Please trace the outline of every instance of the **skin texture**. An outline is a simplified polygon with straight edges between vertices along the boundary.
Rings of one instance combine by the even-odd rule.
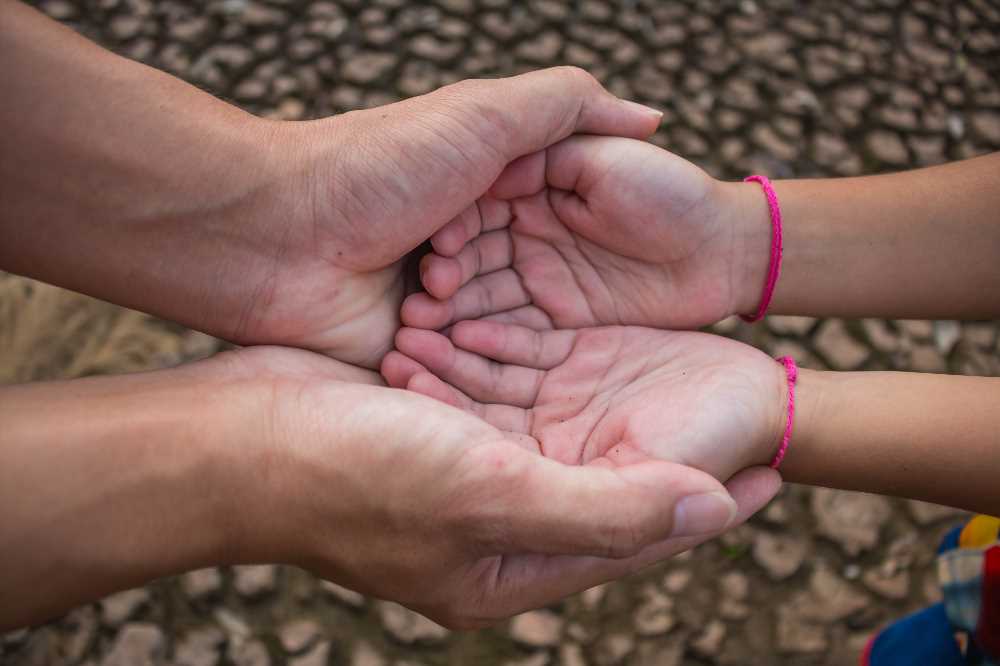
[[[390,384],[422,392],[465,409],[500,428],[528,436],[530,446],[547,457],[569,464],[599,464],[610,467],[650,460],[665,460],[695,467],[724,480],[742,469],[771,462],[785,418],[780,407],[786,389],[783,369],[760,351],[739,343],[702,333],[660,331],[638,327],[606,327],[566,331],[534,331],[525,327],[482,321],[465,321],[454,326],[449,338],[431,331],[402,329],[396,339],[398,351],[386,357],[382,370]]]
[[[569,139],[511,164],[479,205],[477,214],[459,217],[432,237],[435,254],[425,257],[420,271],[427,294],[413,294],[405,303],[401,314],[405,325],[437,330],[457,321],[495,315],[498,320],[539,328],[575,328],[616,323],[675,328],[700,327],[737,311],[753,309],[759,295],[744,287],[741,270],[745,230],[727,214],[728,191],[693,164],[655,146],[634,140],[582,136]]]
[[[309,122],[280,122],[255,118],[171,76],[110,53],[17,1],[0,0],[0,60],[3,64],[1,125],[11,129],[0,140],[0,264],[6,269],[179,322],[241,344],[282,344],[316,350],[349,363],[375,368],[391,345],[406,284],[404,257],[484,195],[509,162],[579,132],[645,137],[657,129],[660,113],[613,97],[582,69],[556,68],[498,80],[465,81],[396,104]]]
[[[160,577],[200,567],[255,562],[290,563],[371,595],[399,601],[451,627],[479,627],[624,574],[686,549],[749,517],[774,495],[780,482],[771,470],[749,470],[723,486],[702,471],[661,461],[642,461],[614,466],[563,464],[525,449],[518,438],[459,410],[417,394],[383,387],[376,375],[310,352],[272,347],[260,347],[221,354],[206,361],[156,372],[0,388],[0,445],[6,464],[0,467],[0,500],[6,508],[0,526],[0,598],[19,601],[0,605],[0,629],[42,621],[83,602]],[[707,493],[714,505],[697,507],[683,499]]]

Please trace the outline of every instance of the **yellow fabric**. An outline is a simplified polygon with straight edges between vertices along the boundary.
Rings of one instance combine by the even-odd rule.
[[[1000,533],[1000,518],[983,515],[977,515],[969,521],[963,529],[959,538],[959,547],[964,548],[982,548],[994,543],[998,540],[998,533]]]

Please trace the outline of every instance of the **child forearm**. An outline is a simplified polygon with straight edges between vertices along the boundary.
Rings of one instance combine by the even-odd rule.
[[[791,445],[781,470],[788,481],[920,499],[995,515],[1000,514],[1000,378],[967,377],[893,372],[836,373],[802,370],[796,388],[796,408]]]
[[[978,158],[904,173],[856,178],[787,180],[774,182],[783,217],[784,252],[781,273],[770,308],[770,313],[822,316],[982,319],[1000,316],[1000,152]],[[742,284],[747,285],[742,307],[747,313],[756,309],[767,268],[771,236],[771,223],[765,198],[756,183],[731,184],[737,207],[744,211],[747,259]]]

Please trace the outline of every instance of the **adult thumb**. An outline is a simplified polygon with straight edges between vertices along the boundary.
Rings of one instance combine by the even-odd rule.
[[[594,465],[570,466],[537,457],[534,464],[524,466],[516,487],[518,492],[512,503],[510,515],[505,517],[510,543],[505,545],[515,552],[527,552],[619,558],[633,556],[649,545],[669,538],[721,532],[736,519],[737,505],[724,486],[711,476],[694,468],[663,461],[649,461],[616,468]]]
[[[456,109],[472,110],[479,118],[487,122],[490,130],[488,137],[503,164],[522,156],[545,148],[573,134],[579,133],[617,136],[643,139],[655,132],[662,117],[662,112],[630,101],[622,100],[609,93],[593,76],[580,68],[564,66],[540,70],[503,79],[463,81],[426,96],[427,100],[445,100]]]

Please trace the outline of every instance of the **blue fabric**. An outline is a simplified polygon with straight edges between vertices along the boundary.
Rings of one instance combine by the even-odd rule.
[[[940,543],[936,553],[941,554],[947,551],[955,549],[959,547],[959,540],[961,533],[965,526],[965,523],[957,526],[947,532]]]
[[[872,666],[912,666],[916,665],[939,666],[964,666],[966,662],[953,636],[943,604],[939,603],[899,620],[888,627],[877,636],[872,646],[868,663]]]

